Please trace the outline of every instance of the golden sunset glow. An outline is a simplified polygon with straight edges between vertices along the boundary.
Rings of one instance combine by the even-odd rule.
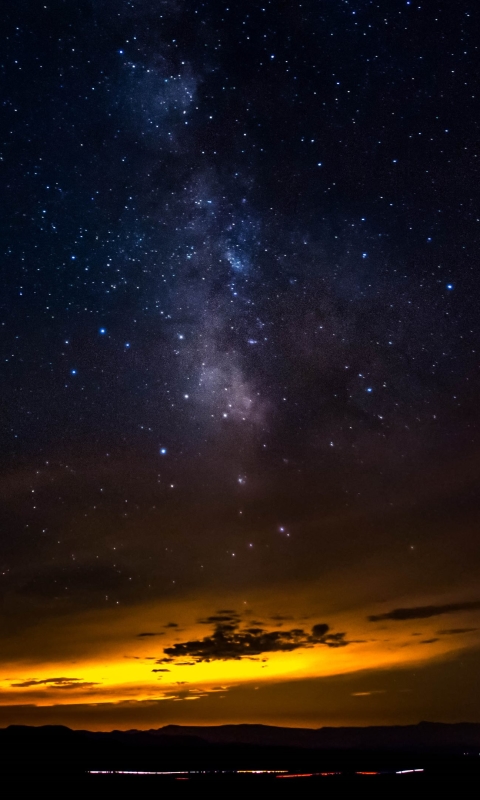
[[[475,645],[477,632],[464,627],[468,614],[457,612],[451,630],[461,633],[438,636],[439,624],[437,618],[391,623],[367,621],[374,608],[346,610],[328,615],[330,630],[346,632],[347,647],[308,643],[291,651],[233,658],[211,658],[194,662],[179,658],[165,659],[164,651],[179,643],[201,641],[211,633],[213,623],[205,624],[215,598],[209,596],[200,603],[194,598],[162,604],[155,603],[135,608],[80,614],[67,622],[61,618],[47,626],[38,625],[28,640],[29,654],[21,653],[23,643],[14,637],[10,640],[11,659],[2,666],[0,684],[5,706],[34,703],[37,707],[88,705],[99,708],[106,704],[142,704],[166,702],[175,718],[175,703],[199,702],[215,694],[224,701],[228,720],[229,696],[243,687],[256,691],[261,687],[295,683],[300,686],[314,679],[341,677],[346,680],[370,673],[380,685],[386,670],[421,669],[454,656],[459,648]],[[223,596],[223,606],[237,607],[242,618],[240,630],[254,621],[271,631],[308,630],[317,620],[307,610],[316,604],[311,592],[292,588],[288,615],[274,614],[268,598],[261,592],[255,600],[238,602],[238,596]],[[358,698],[385,693],[381,688],[351,694]],[[63,657],[45,657],[45,653],[60,651]]]

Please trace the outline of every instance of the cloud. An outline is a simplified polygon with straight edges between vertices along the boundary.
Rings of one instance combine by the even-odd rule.
[[[170,622],[166,624],[163,626],[166,628],[177,628],[178,626],[178,624],[174,622]]]
[[[383,614],[369,616],[368,620],[372,622],[387,620],[399,621],[428,618],[445,614],[474,610],[480,609],[480,601],[473,601],[471,602],[458,603],[434,606],[424,606],[408,608],[399,608]]]
[[[163,672],[163,673],[167,672],[171,672],[171,670],[167,668],[155,668],[157,669],[152,669],[152,672],[156,673]]]
[[[266,653],[277,652],[288,652],[301,648],[322,645],[333,648],[346,646],[345,633],[330,633],[328,624],[322,623],[314,625],[310,633],[298,628],[287,631],[276,630],[268,631],[258,627],[250,627],[241,629],[237,614],[215,615],[201,620],[202,624],[213,624],[214,628],[212,634],[203,638],[179,643],[163,649],[168,659],[160,660],[158,664],[172,659],[178,664],[189,664],[219,660],[237,660],[243,658],[254,658]],[[191,659],[188,661],[178,661],[178,659]]]
[[[313,626],[312,631],[312,633],[315,637],[320,638],[326,635],[329,629],[328,625],[324,623],[320,623],[322,624],[317,624]]]
[[[219,624],[227,623],[236,625],[240,621],[240,617],[234,612],[219,612],[215,615],[213,615],[206,618],[198,620],[199,623],[207,625],[212,624],[221,623]]]
[[[100,685],[100,682],[95,682],[83,681],[73,684],[68,684],[56,685],[51,688],[67,690],[72,689],[85,689]]]
[[[165,635],[164,632],[144,632],[137,634],[138,639],[139,638],[144,637],[148,637],[161,636]]]
[[[53,677],[55,678],[41,679],[34,679],[10,684],[14,688],[27,688],[37,686],[46,686],[47,688],[66,689],[72,689],[92,687],[100,684],[97,682],[86,682],[79,678]]]
[[[454,635],[463,634],[471,632],[478,630],[477,628],[454,628],[452,629],[445,629],[437,631],[437,635]]]

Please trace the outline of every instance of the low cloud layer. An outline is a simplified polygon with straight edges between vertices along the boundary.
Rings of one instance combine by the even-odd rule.
[[[179,643],[164,649],[166,658],[157,663],[175,661],[179,659],[190,659],[189,663],[208,662],[216,660],[237,660],[243,658],[253,658],[274,652],[288,652],[302,648],[320,645],[335,648],[346,646],[345,633],[331,633],[328,625],[324,623],[315,624],[310,632],[297,628],[289,630],[266,630],[261,627],[241,627],[240,618],[235,612],[223,612],[199,621],[203,624],[210,624],[214,626],[213,633],[203,638]]]
[[[437,635],[459,635],[474,632],[478,629],[476,628],[454,628],[450,629],[444,629],[437,631]]]
[[[40,686],[44,686],[48,688],[63,689],[68,689],[87,688],[99,685],[97,682],[86,682],[79,678],[55,677],[54,678],[40,679],[34,679],[10,684],[14,688],[27,688]]]
[[[480,609],[480,601],[467,602],[434,606],[425,606],[406,608],[400,608],[378,615],[372,615],[368,617],[369,621],[374,622],[388,620],[399,621],[428,618],[458,612],[476,610]]]

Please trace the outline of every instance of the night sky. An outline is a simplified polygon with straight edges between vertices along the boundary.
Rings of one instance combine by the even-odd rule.
[[[180,0],[3,0],[2,9],[0,161],[2,214],[0,524],[0,723],[56,723],[101,729],[158,726],[167,723],[259,722],[308,726],[480,720],[480,551],[478,530],[479,384],[479,23],[474,0],[324,0],[243,2]]]

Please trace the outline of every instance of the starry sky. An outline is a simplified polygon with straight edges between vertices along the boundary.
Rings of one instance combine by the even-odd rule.
[[[58,723],[95,729],[156,727],[166,723],[258,722],[309,726],[479,720],[480,615],[478,511],[478,338],[479,150],[478,10],[472,0],[438,3],[427,0],[241,0],[46,0],[4,1],[0,66],[3,90],[0,129],[2,290],[0,300],[1,445],[0,450],[0,723]]]

